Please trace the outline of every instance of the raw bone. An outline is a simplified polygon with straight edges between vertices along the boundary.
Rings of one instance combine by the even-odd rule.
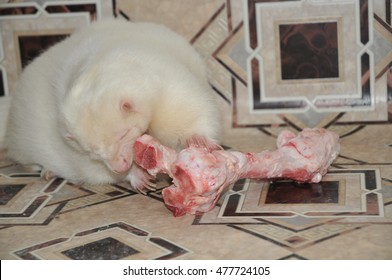
[[[173,185],[162,190],[163,198],[168,209],[176,216],[180,216],[186,213],[195,214],[211,210],[215,205],[222,191],[231,184],[242,178],[258,179],[287,178],[297,181],[315,183],[320,181],[330,165],[338,154],[340,148],[339,137],[336,133],[320,128],[306,128],[297,135],[289,131],[284,131],[278,136],[277,143],[278,150],[272,151],[264,151],[260,153],[243,153],[218,149],[207,140],[197,136],[189,142],[189,147],[179,152],[164,146],[149,135],[144,135],[138,138],[134,146],[134,159],[137,164],[147,170],[149,174],[155,176],[159,173],[167,173],[173,180]]]

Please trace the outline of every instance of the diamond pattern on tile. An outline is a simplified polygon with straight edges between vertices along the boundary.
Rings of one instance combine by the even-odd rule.
[[[231,258],[230,250],[235,249],[238,256],[263,258],[299,259],[340,256],[359,258],[375,255],[390,259],[392,252],[390,246],[376,247],[390,239],[389,225],[392,221],[392,185],[390,136],[392,115],[392,75],[390,70],[391,56],[391,10],[385,8],[390,1],[350,0],[346,1],[310,0],[297,1],[237,0],[210,0],[216,6],[206,14],[214,16],[197,26],[203,26],[189,37],[206,60],[211,86],[223,98],[227,144],[245,151],[257,147],[262,149],[273,148],[275,137],[286,127],[296,132],[306,126],[326,127],[338,133],[342,138],[343,155],[336,160],[333,172],[325,182],[339,182],[339,188],[331,197],[336,198],[332,202],[312,201],[312,190],[304,188],[298,191],[305,200],[291,198],[291,203],[283,203],[283,197],[276,197],[277,204],[264,203],[271,185],[267,182],[239,181],[223,195],[212,212],[173,219],[163,205],[161,188],[144,196],[133,194],[127,186],[76,186],[58,179],[50,183],[40,180],[38,173],[27,173],[17,165],[0,160],[0,184],[7,186],[26,185],[18,191],[0,193],[0,211],[0,246],[1,258],[42,259],[63,259],[68,257],[62,253],[91,244],[117,244],[122,249],[115,253],[126,259]],[[258,89],[278,77],[280,62],[266,68],[270,59],[279,58],[279,25],[304,25],[330,21],[337,24],[337,37],[343,45],[338,48],[338,59],[352,57],[339,62],[339,77],[328,77],[313,91],[293,92],[295,88],[315,86],[312,81],[300,80],[281,81],[293,84],[281,101],[278,91],[268,91],[256,108],[252,89]],[[24,13],[2,14],[0,24],[0,69],[1,73],[0,96],[11,94],[19,73],[20,58],[17,53],[15,34],[21,30],[26,35],[47,34],[48,27],[56,34],[65,34],[76,28],[86,25],[92,17],[111,13],[113,6],[120,17],[133,19],[122,12],[138,9],[140,0],[112,1],[95,0],[90,2],[95,8],[82,14],[70,11],[75,7],[90,5],[77,0],[67,14],[63,13],[69,4],[48,3],[41,5],[37,3],[17,4],[31,7],[32,14]],[[160,23],[162,14],[173,14],[169,4],[173,0],[165,0],[152,7],[155,21]],[[354,32],[341,32],[343,24],[336,14],[348,6],[355,7],[340,17],[356,28]],[[265,8],[277,13],[276,21],[263,22],[256,19]],[[331,88],[334,79],[351,82],[352,91],[349,96],[340,95],[348,85]],[[355,254],[344,254],[351,250],[342,240],[349,240],[355,234],[365,239],[351,242],[359,248]],[[346,108],[341,107],[349,99],[366,103]],[[321,20],[312,16],[317,11],[308,6],[318,6],[323,14]],[[303,95],[309,99],[316,98],[316,104],[297,99]],[[139,9],[137,18],[143,19],[149,11]],[[76,217],[89,220],[89,226],[83,223],[75,223]],[[287,191],[293,194],[300,186],[290,186]],[[373,101],[375,107],[365,112],[364,108]],[[330,249],[330,253],[320,254],[319,248]],[[179,15],[175,15],[175,22],[179,19],[194,25]],[[201,1],[189,1],[191,9]],[[131,248],[128,254],[120,255],[124,248]],[[328,6],[334,6],[334,12],[327,13]],[[8,13],[16,10],[10,2]],[[295,6],[300,7],[300,14],[295,15]],[[345,70],[354,77],[340,75]],[[97,208],[106,215],[95,215]],[[273,35],[262,38],[269,30]],[[341,98],[335,103],[329,97]],[[354,57],[355,50],[359,49],[363,50]],[[358,36],[358,45],[351,39]],[[281,185],[279,189],[282,195],[285,188]],[[256,52],[257,56],[249,57],[251,52]],[[256,93],[257,100],[264,96]],[[321,104],[325,100],[334,104]],[[313,194],[320,195],[316,187]],[[313,248],[314,254],[306,254]],[[329,89],[325,95],[320,91]],[[265,19],[273,14],[268,12]],[[150,5],[143,4],[146,10]]]
[[[56,201],[67,201],[67,203],[62,212],[67,212],[76,210],[81,207],[85,207],[89,205],[94,205],[107,202],[115,199],[119,199],[123,197],[135,195],[138,194],[126,183],[125,186],[117,185],[119,184],[113,185],[106,184],[98,186],[89,185],[77,186],[73,185],[67,186],[65,190],[57,194]],[[60,195],[62,198],[60,200]]]
[[[48,182],[34,176],[23,176],[26,174],[21,174],[21,176],[7,177],[9,176],[0,176],[1,181],[0,185],[0,189],[3,193],[2,200],[3,198],[5,203],[0,204],[0,224],[3,225],[39,224],[45,224],[49,222],[64,205],[65,204],[60,204],[53,207],[49,207],[49,202],[53,194],[59,191],[63,185],[63,180],[54,179]]]
[[[254,218],[291,217],[299,215],[310,217],[328,217],[332,218],[338,216],[373,216],[378,217],[383,216],[382,206],[383,208],[382,196],[374,191],[381,189],[379,173],[377,170],[330,170],[323,180],[320,184],[300,184],[288,181],[282,182],[261,183],[250,181],[250,184],[244,184],[242,190],[236,187],[237,191],[229,191],[226,195],[221,207],[219,216],[222,218],[231,217],[250,217]],[[318,205],[319,211],[313,212],[314,205]],[[332,190],[323,190],[323,186],[330,186]],[[278,192],[276,186],[279,186]]]
[[[349,121],[353,123],[367,121],[387,121],[386,113],[387,109],[381,102],[374,103],[375,100],[386,100],[383,91],[374,91],[374,82],[372,74],[381,63],[373,67],[373,43],[376,44],[369,22],[368,17],[372,10],[372,4],[367,1],[361,1],[361,6],[355,1],[340,3],[331,3],[327,1],[320,1],[316,4],[312,1],[304,1],[288,4],[283,2],[272,5],[268,1],[258,0],[244,1],[246,10],[250,13],[245,15],[244,30],[244,39],[238,38],[238,30],[232,33],[216,52],[215,57],[236,78],[232,80],[233,86],[233,123],[239,127],[266,126],[282,122],[276,119],[276,113],[284,113],[285,118],[291,121],[284,124],[289,126],[293,122],[303,123],[298,127],[329,125],[327,119],[343,125]],[[281,83],[275,83],[273,87],[261,92],[259,87],[267,87],[279,74],[273,75],[274,69],[280,73],[279,68],[275,69],[279,63],[272,63],[268,66],[268,61],[278,57],[279,49],[276,44],[271,43],[277,36],[271,33],[274,27],[268,26],[273,21],[265,19],[275,16],[270,13],[276,13],[276,18],[280,25],[294,25],[319,24],[316,19],[321,10],[325,19],[326,11],[332,15],[327,20],[326,24],[337,23],[338,44],[344,41],[344,45],[339,53],[357,53],[358,57],[347,58],[343,63],[342,57],[338,59],[341,71],[339,85],[333,86],[333,81],[326,82],[321,89],[327,92],[320,92],[319,81],[314,90],[310,90],[313,79],[309,79],[304,82],[298,83],[279,94],[277,88],[286,86]],[[247,80],[243,81],[244,75],[239,75],[241,67],[229,56],[235,49],[237,58],[245,55],[239,55],[239,51],[248,53]],[[299,19],[294,16],[297,7],[302,15],[305,8],[307,15],[313,14],[315,18]],[[343,17],[351,19],[343,23],[336,15],[336,5],[340,6]],[[360,47],[356,42],[361,40],[355,37],[355,29],[361,29],[359,37],[364,39]],[[237,94],[242,82],[249,94]],[[362,71],[363,77],[359,80],[353,71],[349,69]],[[361,115],[355,111],[360,110],[372,110],[371,114]],[[347,22],[351,22],[349,29],[354,31],[347,35]],[[238,48],[238,43],[242,41],[246,45],[242,48]],[[364,62],[354,65],[362,55]],[[281,95],[290,91],[290,95],[287,99]],[[390,59],[384,57],[383,62],[389,64]],[[253,110],[249,110],[249,103],[254,103]],[[356,27],[354,22],[358,22],[364,28]],[[387,38],[391,34],[388,30],[383,37]],[[262,19],[256,24],[258,15]],[[298,94],[292,91],[300,88]],[[318,34],[310,33],[309,38]],[[264,73],[261,67],[269,70]],[[375,110],[384,113],[374,114]],[[316,94],[311,98],[308,93]],[[248,54],[258,53],[253,57]],[[263,43],[258,45],[260,38]],[[338,99],[332,97],[340,95]],[[306,95],[306,99],[300,98]],[[342,115],[346,115],[342,120]]]
[[[306,198],[301,205],[293,203],[287,205],[285,197],[281,198],[283,203],[276,202],[276,208],[266,208],[266,212],[257,212],[256,209],[261,209],[268,206],[265,202],[266,195],[260,195],[264,188],[268,188],[268,183],[262,184],[245,180],[236,183],[226,195],[225,201],[221,204],[221,209],[210,212],[196,218],[194,222],[200,225],[209,224],[223,223],[238,230],[290,249],[294,252],[299,252],[303,249],[314,245],[368,226],[367,224],[362,224],[363,217],[367,217],[367,221],[373,221],[380,222],[384,215],[383,194],[388,192],[389,187],[381,184],[379,169],[344,169],[340,170],[331,170],[322,182],[336,182],[340,185],[337,200],[328,206],[322,203],[314,203],[308,209],[313,211],[307,211]],[[341,209],[341,212],[334,212],[334,208]],[[345,223],[346,220],[355,223]],[[389,217],[385,222],[391,221]],[[346,212],[345,209],[352,209]],[[337,179],[345,177],[343,180]],[[310,186],[301,186],[307,188]],[[275,217],[270,217],[275,214]]]
[[[328,224],[328,223],[300,231],[292,231],[292,230],[273,225],[229,225],[232,227],[242,232],[246,232],[252,235],[269,241],[276,244],[286,247],[295,252],[318,243],[352,231],[361,228],[361,226],[349,224]]]
[[[216,60],[225,67],[227,71],[228,71],[244,84],[246,84],[247,78],[247,55],[245,47],[243,24],[240,24],[229,36],[226,40],[224,40],[221,46],[217,48],[213,55]]]
[[[65,239],[64,237],[51,240],[26,248],[14,252],[15,255],[22,259],[63,259],[66,257],[73,259],[95,260],[102,259],[108,260],[119,259],[173,259],[188,253],[189,251],[173,242],[158,236],[152,236],[151,233],[137,227],[122,222],[118,222],[83,231]]]
[[[385,22],[376,14],[374,16],[374,33],[375,39],[372,48],[375,55],[375,65],[376,77],[380,77],[388,70],[389,66],[392,61],[392,27]]]
[[[25,173],[23,168],[18,165],[9,164],[5,164],[0,167],[0,225],[11,225],[48,224],[59,212],[62,213],[75,210],[81,207],[103,203],[124,197],[136,194],[128,184],[92,186],[77,186],[69,183],[65,180],[60,178],[53,178],[50,182],[40,178],[39,173]]]
[[[279,108],[281,112],[306,112],[311,106],[318,112],[327,111],[350,111],[352,107],[367,109],[367,100],[374,102],[374,92],[372,92],[372,100],[360,95],[361,88],[351,82],[361,76],[354,73],[361,68],[355,66],[356,56],[361,54],[366,46],[357,44],[355,18],[363,18],[358,15],[359,10],[355,2],[341,4],[337,11],[335,3],[321,2],[316,4],[311,1],[301,1],[288,6],[281,4],[271,5],[266,1],[249,1],[250,9],[256,13],[248,15],[250,19],[248,30],[253,28],[256,33],[248,32],[246,36],[257,36],[257,40],[248,39],[248,42],[255,42],[254,46],[248,46],[249,55],[252,60],[253,87],[248,90],[253,93],[253,106],[259,113],[268,112]],[[344,53],[343,57],[333,59],[337,62],[335,69],[342,69],[338,74],[328,75],[332,79],[317,79],[317,76],[304,80],[292,79],[288,81],[281,79],[281,72],[284,73],[284,64],[286,60],[290,61],[293,55],[280,57],[285,46],[289,43],[299,44],[303,38],[304,45],[300,49],[309,48],[315,51],[318,47],[318,42],[314,42],[314,38],[321,37],[325,34],[332,35],[324,30],[317,31],[314,26],[324,25],[330,26],[334,24],[335,39],[324,40],[326,46],[335,41],[334,47],[337,51],[336,55]],[[312,68],[314,63],[322,66],[323,52],[318,49],[316,57],[317,62],[305,63],[303,71],[309,72]],[[305,10],[310,18],[298,20]],[[327,22],[316,19],[321,17],[328,18]],[[280,38],[280,51],[279,44],[273,39]],[[282,27],[292,26],[292,28],[285,28],[282,34]],[[289,48],[291,52],[295,49],[296,45]],[[310,23],[314,28],[307,28]],[[344,36],[345,45],[341,44]],[[342,18],[353,19],[341,21]],[[280,58],[281,64],[275,60]],[[319,87],[321,82],[324,87]],[[350,45],[350,51],[346,48]],[[271,75],[274,69],[276,73]],[[293,31],[289,35],[288,31]],[[310,58],[310,54],[305,57]]]
[[[0,185],[0,205],[5,205],[22,190],[26,185],[22,184],[16,184],[14,185]]]
[[[140,252],[131,247],[111,237],[109,237],[99,240],[77,247],[63,251],[62,253],[72,259],[77,260],[118,260],[138,253]]]

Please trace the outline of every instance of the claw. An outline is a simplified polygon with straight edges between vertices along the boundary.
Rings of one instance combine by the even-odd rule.
[[[155,183],[150,180],[145,180],[147,181],[144,181],[140,187],[144,192],[145,190],[152,191],[156,191],[156,183]]]
[[[145,190],[140,188],[135,188],[135,190],[139,193],[143,195],[147,195],[147,192],[143,191]]]
[[[54,178],[55,177],[57,176],[53,173],[54,172],[48,170],[42,169],[40,174],[41,178],[43,178],[48,181]]]
[[[127,178],[130,182],[133,188],[138,192],[146,196],[148,191],[155,191],[156,187],[155,178],[148,173],[144,170],[139,167],[135,164],[133,164],[130,172],[127,177]]]
[[[149,183],[148,181],[144,187],[145,188],[151,191],[155,191],[156,189],[156,183],[150,181]]]

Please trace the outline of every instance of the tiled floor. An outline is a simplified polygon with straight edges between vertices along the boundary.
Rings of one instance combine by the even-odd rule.
[[[2,162],[0,170],[0,259],[7,259],[392,259],[392,139],[386,136],[387,131],[391,132],[391,125],[367,126],[354,134],[341,139],[341,154],[321,183],[308,185],[286,181],[272,182],[241,180],[229,188],[212,211],[203,215],[174,218],[163,204],[159,190],[145,196],[133,192],[127,185],[83,186],[72,185],[61,179],[46,181],[33,173],[24,173],[20,167],[9,162]],[[261,132],[258,136],[250,137],[247,141],[269,142],[271,137]],[[245,140],[238,146],[246,146]]]
[[[325,127],[341,135],[341,153],[320,184],[304,185],[286,181],[272,182],[240,180],[228,189],[211,212],[196,216],[186,215],[175,219],[164,206],[159,189],[144,196],[133,192],[127,184],[97,186],[73,185],[62,179],[42,180],[37,173],[26,173],[21,167],[9,162],[0,162],[0,259],[392,259],[392,41],[391,0],[334,1],[322,0],[283,1],[249,0],[93,0],[89,2],[74,0],[71,5],[43,1],[9,4],[0,8],[0,95],[10,95],[25,62],[55,39],[69,33],[77,27],[87,25],[92,20],[115,16],[133,21],[151,21],[165,24],[189,40],[206,61],[210,83],[219,100],[224,117],[222,123],[224,128],[223,145],[236,150],[253,152],[275,149],[276,136],[283,128],[297,132],[305,127]],[[306,51],[297,47],[307,45]]]

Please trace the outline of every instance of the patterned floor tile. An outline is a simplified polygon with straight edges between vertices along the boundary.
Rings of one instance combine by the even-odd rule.
[[[31,168],[25,168],[6,160],[0,160],[0,259],[276,259],[291,260],[314,259],[392,259],[392,102],[391,1],[383,0],[311,1],[225,0],[203,1],[185,0],[172,6],[174,0],[154,1],[93,0],[89,2],[76,0],[72,4],[31,2],[14,4],[10,1],[0,8],[0,60],[0,96],[11,95],[19,74],[27,62],[56,40],[78,27],[86,25],[95,20],[113,16],[132,21],[152,21],[165,24],[186,37],[206,61],[209,81],[223,111],[222,125],[224,129],[222,143],[228,149],[253,152],[276,149],[276,136],[285,129],[297,132],[308,126],[323,127],[340,134],[341,151],[328,173],[319,184],[300,184],[286,180],[272,181],[239,180],[223,193],[214,209],[207,213],[174,218],[164,205],[161,192],[165,184],[144,196],[133,191],[127,183],[97,186],[72,184],[60,177],[47,181]]]

